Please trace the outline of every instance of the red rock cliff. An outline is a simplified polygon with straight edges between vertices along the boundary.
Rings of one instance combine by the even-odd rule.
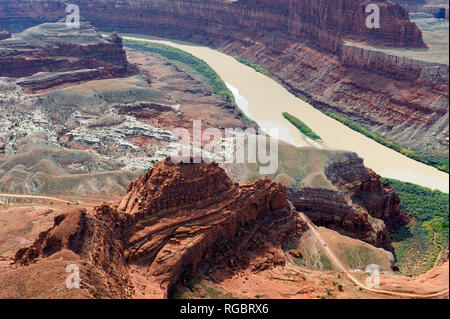
[[[299,218],[296,209],[288,202],[285,187],[269,178],[241,185],[232,182],[218,164],[175,164],[169,159],[156,164],[154,168],[130,184],[126,195],[113,206],[102,205],[92,210],[76,209],[55,218],[53,227],[41,233],[32,245],[17,252],[15,258],[16,269],[0,274],[0,297],[44,297],[55,296],[55,287],[65,283],[65,269],[68,264],[79,264],[83,282],[82,289],[63,290],[65,294],[56,296],[74,298],[85,297],[92,298],[144,296],[148,298],[167,298],[170,288],[179,281],[184,271],[190,270],[204,275],[214,270],[226,268],[229,275],[246,268],[256,272],[287,262],[282,247],[299,236],[306,228],[303,220]],[[408,217],[400,210],[398,197],[390,186],[380,182],[379,177],[363,166],[356,154],[346,153],[329,159],[325,171],[326,175],[336,186],[338,190],[303,188],[289,196],[297,208],[306,214],[317,224],[336,229],[347,235],[361,239],[378,246],[390,249],[389,230],[407,221]],[[28,275],[38,273],[37,287],[24,288],[23,282],[30,282]]]
[[[314,47],[280,36],[275,37],[266,35],[256,36],[243,35],[240,40],[224,43],[221,49],[231,55],[239,56],[262,66],[279,80],[289,91],[298,96],[306,97],[312,105],[321,110],[341,114],[357,122],[365,124],[383,135],[388,139],[421,152],[444,156],[448,156],[448,66],[409,59],[353,47],[345,46],[340,56],[326,54]]]
[[[45,23],[27,30],[10,38],[0,41],[0,76],[19,78],[34,75],[40,72],[53,73],[44,75],[39,75],[26,79],[19,83],[32,91],[38,89],[44,89],[54,85],[72,81],[76,82],[82,79],[87,80],[126,75],[129,71],[126,55],[122,47],[122,39],[116,35],[108,37],[103,37],[88,23],[82,22],[79,29],[68,29],[63,21],[54,23]]]
[[[412,217],[400,208],[400,199],[395,190],[387,183],[381,182],[379,176],[363,165],[363,160],[354,153],[344,153],[329,158],[324,169],[326,177],[337,187],[338,191],[307,187],[296,190],[290,191],[288,196],[298,211],[304,212],[315,224],[333,229],[344,235],[365,241],[375,246],[391,251],[393,250],[390,237],[390,232],[409,222]]]
[[[241,235],[242,240],[250,241],[255,236],[262,237],[259,245],[271,245],[271,251],[281,251],[281,244],[286,237],[296,233],[296,212],[288,206],[284,185],[266,179],[243,185],[234,184],[217,164],[175,164],[168,159],[156,164],[154,168],[142,177],[131,183],[126,196],[118,203],[117,209],[106,205],[98,207],[90,213],[85,210],[76,210],[55,218],[54,226],[41,234],[32,246],[17,251],[15,261],[21,266],[18,271],[26,271],[27,267],[44,267],[49,260],[70,260],[83,266],[83,280],[91,297],[101,296],[128,297],[133,291],[130,269],[147,278],[147,297],[160,298],[167,297],[169,287],[178,280],[184,268],[195,266],[212,253],[213,247],[231,241],[227,249],[242,253],[246,243],[242,241],[233,244],[234,235],[246,227],[252,230],[248,236]],[[276,263],[285,262],[284,255],[278,252],[276,258],[268,257]],[[107,284],[90,282],[99,274],[104,277]],[[45,269],[46,273],[59,268]],[[259,235],[260,230],[266,235]]]
[[[128,1],[108,0],[89,1],[85,0],[72,1],[79,6],[83,17],[102,27],[113,27],[143,32],[149,32],[188,36],[193,34],[217,37],[222,32],[224,37],[229,37],[231,32],[246,30],[246,33],[269,33],[276,32],[293,37],[312,40],[331,50],[338,49],[341,40],[350,38],[389,45],[419,47],[424,47],[420,32],[415,24],[410,22],[406,10],[397,5],[385,0],[378,1],[381,20],[379,29],[368,29],[365,22],[368,15],[364,9],[373,2],[366,0],[317,0],[313,1],[303,0],[240,0],[236,1],[214,0],[167,0],[163,1],[149,0]],[[64,15],[65,6],[62,1],[39,0],[22,3],[6,0],[1,3],[5,11],[0,18],[13,18],[30,17],[51,20]]]

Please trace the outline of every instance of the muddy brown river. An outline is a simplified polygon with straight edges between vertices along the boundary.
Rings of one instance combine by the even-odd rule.
[[[297,146],[304,146],[311,145],[322,148],[349,150],[355,152],[364,159],[366,165],[382,176],[413,183],[448,193],[449,187],[448,174],[409,158],[384,146],[349,128],[324,114],[288,91],[280,84],[268,77],[239,62],[234,58],[218,51],[207,47],[141,35],[127,34],[121,34],[125,39],[156,42],[171,46],[186,51],[208,63],[226,83],[235,96],[238,104],[243,111],[263,128],[279,128],[279,139]],[[321,137],[324,142],[316,142],[306,137],[282,116],[282,112],[288,112],[300,119]]]

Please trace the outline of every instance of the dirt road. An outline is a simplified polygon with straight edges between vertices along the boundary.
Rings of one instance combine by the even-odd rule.
[[[430,294],[419,294],[403,293],[384,290],[371,288],[367,287],[351,274],[342,263],[330,249],[316,227],[309,219],[305,214],[299,213],[300,217],[306,222],[308,227],[316,238],[321,244],[323,249],[332,263],[350,279],[358,286],[368,291],[376,293],[398,296],[402,297],[423,298],[429,298],[441,296],[449,294],[449,290],[448,288],[436,293]]]
[[[437,235],[437,234],[435,231],[434,236],[433,243],[439,248],[439,252],[437,257],[436,258],[434,263],[433,268],[436,268],[438,266],[440,258],[441,258],[443,250],[443,246],[439,243],[436,241]]]

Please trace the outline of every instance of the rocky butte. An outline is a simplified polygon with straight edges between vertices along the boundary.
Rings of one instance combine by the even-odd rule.
[[[168,159],[158,163],[148,173],[131,183],[124,198],[114,206],[98,206],[94,210],[76,209],[55,218],[53,227],[41,233],[30,247],[18,250],[15,257],[16,269],[11,272],[0,274],[0,294],[23,297],[40,296],[57,297],[54,285],[60,276],[58,265],[69,262],[81,265],[84,276],[84,286],[71,297],[131,297],[135,293],[133,285],[139,277],[146,279],[145,297],[160,298],[167,297],[169,288],[179,280],[183,269],[191,266],[194,272],[196,264],[209,258],[218,258],[224,251],[217,252],[214,246],[224,242],[230,242],[239,231],[252,229],[249,240],[264,231],[263,239],[258,245],[262,251],[254,250],[253,254],[263,254],[264,263],[268,265],[286,262],[280,245],[289,235],[302,227],[295,210],[288,205],[285,188],[282,184],[266,179],[240,185],[233,183],[217,164],[175,164]],[[21,285],[30,273],[40,273],[36,283]],[[227,250],[238,255],[240,248],[230,244]],[[242,248],[245,244],[244,235],[238,243]],[[267,253],[268,246],[275,251],[275,255]]]
[[[28,91],[47,89],[56,85],[72,82],[76,83],[89,80],[124,76],[132,73],[127,61],[126,54],[122,47],[122,40],[116,34],[105,38],[87,22],[82,22],[79,29],[66,28],[65,21],[53,23],[46,23],[29,29],[12,37],[6,38],[0,42],[0,76],[18,78],[18,84]]]
[[[171,289],[184,280],[187,272],[211,280],[220,282],[234,275],[254,276],[261,272],[277,269],[294,269],[289,258],[300,253],[286,248],[300,239],[308,230],[308,226],[295,207],[303,209],[315,220],[321,219],[343,224],[344,230],[367,232],[367,228],[355,226],[358,219],[367,221],[369,213],[388,222],[398,222],[401,216],[395,216],[397,202],[388,185],[380,184],[377,177],[370,173],[364,183],[356,182],[352,172],[344,173],[332,162],[327,170],[334,183],[341,188],[343,199],[334,193],[335,199],[323,190],[303,189],[304,194],[316,191],[315,198],[299,199],[294,206],[288,200],[285,186],[267,178],[240,185],[233,182],[217,163],[177,164],[168,159],[158,163],[148,172],[131,183],[125,196],[113,205],[101,205],[94,208],[74,208],[54,218],[53,226],[42,232],[31,246],[17,250],[12,264],[0,270],[0,298],[170,298]],[[65,287],[67,275],[66,268],[70,264],[78,266],[82,275],[81,289],[69,289]],[[338,211],[334,220],[318,212],[325,209],[330,206],[340,206],[342,213]],[[321,278],[325,278],[327,274],[309,269],[306,273]],[[369,189],[367,199],[375,199],[368,204],[358,195]],[[296,289],[310,289],[299,280]],[[350,198],[354,199],[353,212],[348,207]],[[316,214],[310,209],[316,205]],[[320,190],[325,200],[321,201]]]
[[[83,17],[101,29],[157,35],[209,45],[262,66],[294,94],[308,99],[311,104],[324,111],[332,111],[369,126],[389,139],[421,152],[441,156],[448,156],[448,66],[399,57],[359,47],[355,43],[412,48],[426,48],[421,32],[415,24],[410,21],[406,9],[389,1],[378,1],[381,19],[379,29],[368,29],[365,24],[368,14],[364,10],[371,0],[318,0],[314,1],[298,0],[239,0],[235,1],[215,0],[196,1],[190,0],[180,0],[94,1],[79,0],[72,2],[79,5]],[[0,26],[5,27],[17,27],[17,21],[24,27],[47,21],[54,21],[66,15],[64,1],[41,0],[22,2],[10,0],[0,0]],[[16,21],[14,26],[8,21]]]
[[[353,153],[344,153],[328,158],[324,167],[324,173],[327,179],[335,186],[337,190],[309,187],[301,187],[297,189],[288,189],[288,196],[298,211],[304,212],[315,224],[336,230],[345,235],[362,240],[377,247],[381,247],[389,251],[393,250],[390,236],[390,232],[409,222],[411,217],[400,208],[400,199],[395,190],[387,183],[381,182],[379,176],[363,165],[363,160]]]

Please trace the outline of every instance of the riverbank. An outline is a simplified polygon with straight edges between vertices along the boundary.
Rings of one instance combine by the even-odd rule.
[[[447,174],[427,165],[420,163],[376,142],[360,133],[354,131],[338,121],[327,116],[304,101],[298,98],[286,90],[283,86],[259,72],[250,67],[238,62],[235,58],[207,47],[182,42],[156,38],[142,35],[122,34],[125,39],[162,43],[185,51],[203,60],[228,84],[238,89],[240,94],[248,101],[248,109],[252,120],[258,123],[265,122],[283,126],[296,143],[305,144],[305,136],[287,120],[283,117],[282,112],[287,112],[300,119],[323,139],[326,145],[332,148],[354,151],[365,160],[365,164],[383,177],[392,178],[439,190],[448,193],[449,186]]]

